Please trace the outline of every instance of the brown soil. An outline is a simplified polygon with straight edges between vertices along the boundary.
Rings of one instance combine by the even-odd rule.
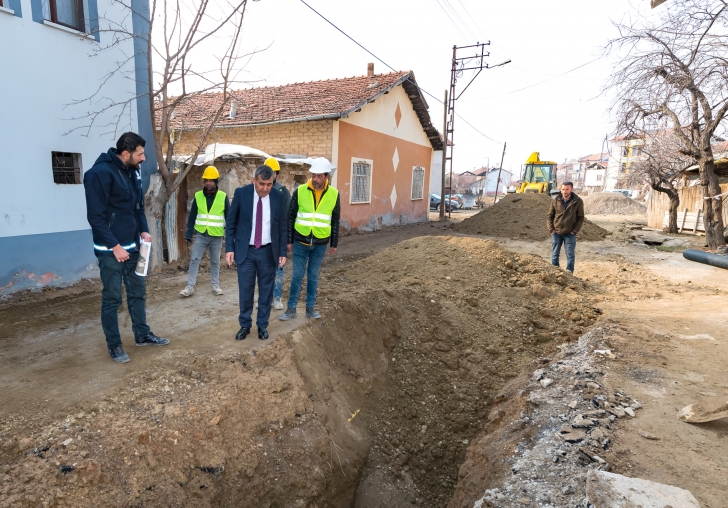
[[[550,235],[546,225],[546,221],[550,206],[551,198],[543,194],[532,194],[509,194],[494,205],[473,216],[453,225],[454,230],[462,233],[498,237],[504,237],[521,240],[539,241],[547,239]],[[582,241],[599,241],[604,239],[608,232],[587,219],[578,234],[578,239]]]
[[[271,341],[235,341],[237,305],[234,270],[222,270],[223,298],[210,295],[207,274],[201,272],[196,294],[187,300],[176,296],[185,283],[185,274],[150,278],[148,289],[149,320],[153,327],[173,339],[166,348],[133,348],[129,365],[115,365],[107,357],[98,320],[98,287],[46,291],[36,303],[31,292],[0,310],[0,506],[94,506],[407,507],[467,506],[462,502],[477,500],[500,479],[513,477],[510,465],[543,435],[527,393],[533,370],[570,354],[562,346],[597,325],[611,330],[605,340],[617,358],[603,360],[604,386],[625,391],[644,405],[635,419],[616,422],[610,435],[613,444],[602,455],[614,471],[691,489],[703,506],[723,507],[727,428],[722,421],[694,426],[677,420],[676,410],[698,400],[726,396],[724,365],[728,351],[721,334],[726,322],[720,290],[728,289],[720,269],[684,261],[680,255],[625,243],[630,231],[619,222],[604,225],[615,234],[607,241],[582,245],[577,253],[577,278],[547,264],[548,243],[503,239],[498,243],[473,238],[422,236],[444,234],[447,221],[342,238],[339,254],[326,258],[320,284],[321,321],[270,322]],[[125,345],[131,334],[127,312],[119,312]],[[490,473],[480,476],[476,456],[486,453]],[[569,496],[560,506],[583,506],[583,497]],[[644,438],[639,431],[658,437],[660,442]]]
[[[646,207],[642,204],[628,197],[621,193],[595,193],[582,197],[585,208],[585,213],[590,215],[601,214],[636,215],[645,215],[647,211]]]

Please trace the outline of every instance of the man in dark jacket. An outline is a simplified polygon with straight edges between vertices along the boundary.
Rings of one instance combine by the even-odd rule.
[[[119,137],[115,148],[110,148],[107,153],[101,154],[91,169],[84,174],[84,181],[87,209],[87,218],[92,230],[94,249],[98,261],[103,285],[101,319],[109,354],[115,362],[126,363],[130,359],[123,349],[118,327],[117,311],[122,302],[121,293],[122,280],[126,287],[128,308],[137,346],[166,345],[169,341],[153,334],[146,322],[145,305],[145,279],[135,273],[139,256],[140,240],[152,242],[144,212],[144,200],[139,169],[139,164],[145,160],[144,152],[145,140],[136,133],[128,132]]]
[[[258,287],[258,310],[256,320],[259,339],[264,340],[270,336],[267,331],[272,301],[276,267],[285,265],[286,259],[286,215],[284,197],[280,192],[272,190],[274,179],[273,169],[263,164],[256,169],[251,184],[236,189],[226,223],[226,260],[230,267],[234,261],[237,265],[240,305],[239,322],[241,327],[236,336],[236,340],[243,340],[250,332],[252,325],[252,315],[256,282]]]
[[[286,311],[278,317],[281,321],[287,321],[297,316],[297,306],[305,273],[307,277],[306,296],[306,317],[313,319],[321,318],[321,314],[315,310],[319,271],[328,247],[331,255],[337,251],[340,221],[340,198],[338,190],[329,184],[328,179],[332,166],[326,158],[313,159],[310,170],[311,178],[306,185],[301,185],[293,192],[288,215],[288,250],[293,253],[293,272]]]
[[[585,218],[583,201],[573,190],[573,182],[564,182],[561,186],[561,193],[552,200],[547,219],[547,226],[552,236],[552,262],[553,266],[559,266],[559,257],[562,244],[563,244],[567,259],[566,270],[573,273],[574,269],[575,259],[576,236],[584,222]]]

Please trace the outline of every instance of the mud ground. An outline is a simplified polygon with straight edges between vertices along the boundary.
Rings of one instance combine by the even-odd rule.
[[[621,421],[614,433],[613,446],[604,457],[616,472],[688,488],[704,506],[723,507],[728,426],[724,421],[696,426],[676,420],[677,409],[703,398],[724,397],[728,391],[724,370],[728,349],[723,331],[728,320],[720,294],[728,287],[724,270],[685,261],[680,253],[664,252],[629,242],[629,224],[644,218],[594,216],[589,219],[613,233],[603,241],[578,243],[576,279],[563,284],[538,282],[539,273],[503,278],[502,296],[485,292],[468,305],[464,291],[479,274],[469,272],[467,260],[443,267],[433,260],[401,265],[402,275],[385,273],[375,254],[404,241],[427,252],[419,237],[454,235],[448,224],[431,223],[342,238],[339,253],[326,259],[320,295],[326,326],[312,326],[302,318],[288,323],[271,320],[271,339],[264,349],[257,339],[236,343],[237,290],[234,270],[222,270],[223,297],[213,297],[201,272],[196,293],[190,300],[177,297],[186,280],[186,273],[150,278],[148,289],[148,320],[154,331],[173,340],[167,348],[127,348],[133,362],[122,366],[110,362],[98,319],[100,284],[89,281],[71,288],[15,297],[0,303],[0,492],[7,506],[91,506],[106,502],[121,506],[230,505],[247,498],[250,506],[349,506],[352,500],[361,508],[380,506],[446,506],[451,499],[479,499],[493,478],[462,485],[457,471],[472,443],[487,430],[486,417],[502,386],[562,341],[570,341],[594,326],[610,325],[615,359],[610,361],[609,381],[644,404],[638,419]],[[550,302],[568,292],[576,307],[601,311],[579,325],[561,313],[549,329],[510,320],[511,291],[531,292],[517,316],[529,313],[543,322],[536,284],[556,294],[540,296]],[[495,238],[517,267],[521,256],[549,256],[549,243]],[[378,269],[377,284],[356,299],[357,288],[365,283],[362,265]],[[132,334],[127,312],[120,312],[123,340],[130,345]],[[373,338],[354,349],[340,338],[360,334]],[[464,379],[461,391],[440,392],[453,376]],[[423,379],[416,363],[437,359]],[[133,416],[138,423],[119,428],[120,415]],[[135,476],[136,469],[155,472],[155,479]],[[244,404],[251,416],[242,419],[239,407]],[[357,327],[346,324],[350,315],[357,315]],[[645,440],[641,430],[659,438]],[[468,213],[452,213],[456,222]]]

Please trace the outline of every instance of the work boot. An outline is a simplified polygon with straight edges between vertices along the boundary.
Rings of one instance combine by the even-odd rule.
[[[193,295],[194,293],[194,286],[191,286],[187,285],[180,293],[180,295],[184,297],[189,297]]]
[[[319,319],[322,317],[320,313],[316,311],[313,307],[309,308],[307,306],[305,314],[306,316],[307,317],[311,319]]]
[[[149,334],[145,337],[135,339],[136,346],[161,346],[169,344],[169,339],[159,337],[149,331]]]
[[[283,309],[283,305],[282,300],[281,298],[274,298],[273,301],[273,309],[277,310],[281,310]]]
[[[297,317],[297,312],[295,308],[288,308],[284,313],[279,316],[279,320],[283,321],[287,321]]]
[[[130,359],[123,349],[121,345],[108,349],[109,354],[113,360],[118,363],[126,363],[130,361]]]
[[[218,286],[220,285],[214,285],[216,286],[212,286],[212,291],[215,295],[219,296],[224,295],[224,291]]]

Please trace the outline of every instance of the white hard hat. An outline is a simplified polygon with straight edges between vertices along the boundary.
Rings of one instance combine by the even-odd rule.
[[[323,157],[312,159],[311,166],[308,171],[314,174],[323,174],[332,172],[333,169],[335,169],[329,161]]]

